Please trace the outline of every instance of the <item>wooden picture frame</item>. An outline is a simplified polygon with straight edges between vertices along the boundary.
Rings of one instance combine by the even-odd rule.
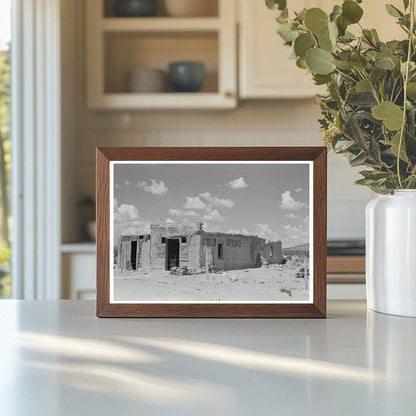
[[[97,255],[97,298],[96,311],[98,317],[178,317],[253,318],[326,318],[326,255],[327,199],[326,195],[327,173],[327,150],[323,147],[255,147],[215,148],[211,147],[199,148],[96,148],[96,181]],[[309,180],[312,185],[309,208],[313,214],[310,226],[313,239],[309,248],[313,248],[310,261],[313,283],[310,288],[311,302],[290,303],[272,302],[219,302],[215,303],[171,302],[156,301],[152,302],[122,303],[110,302],[110,258],[113,248],[110,252],[110,198],[112,194],[110,188],[110,166],[123,161],[142,163],[151,162],[158,163],[182,163],[216,162],[225,164],[238,162],[263,164],[268,163],[299,163],[308,162],[311,167]]]

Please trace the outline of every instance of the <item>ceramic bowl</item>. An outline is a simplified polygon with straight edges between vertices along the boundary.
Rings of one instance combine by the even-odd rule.
[[[159,93],[167,91],[167,76],[165,71],[158,69],[144,68],[140,68],[130,72],[128,79],[128,91],[135,93]]]
[[[169,80],[172,87],[176,92],[198,92],[201,88],[204,82],[205,78],[205,68],[203,63],[197,62],[174,62],[169,65]]]
[[[115,12],[116,16],[123,17],[148,17],[157,15],[158,4],[158,0],[117,0],[115,3]]]

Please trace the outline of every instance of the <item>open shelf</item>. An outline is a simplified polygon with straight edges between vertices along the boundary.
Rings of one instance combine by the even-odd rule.
[[[123,32],[127,31],[148,32],[185,31],[215,31],[219,30],[221,22],[219,18],[214,17],[196,18],[176,18],[166,17],[144,18],[123,18],[116,17],[112,18],[106,18],[101,20],[100,25],[103,31],[114,31]]]
[[[213,93],[218,92],[218,41],[216,32],[203,33],[197,32],[187,33],[177,32],[147,33],[125,32],[119,33],[112,32],[105,34],[104,46],[105,72],[104,90],[106,94],[132,93],[128,91],[128,78],[131,71],[140,68],[148,68],[164,70],[167,78],[169,64],[176,61],[195,61],[204,63],[206,75],[205,80],[200,92],[192,93],[188,96],[204,93]],[[166,90],[157,94],[174,94],[173,90],[167,83]],[[182,93],[175,98],[184,98]]]
[[[116,0],[94,0],[98,2],[103,1],[102,6],[101,17],[108,18],[115,17],[115,6]],[[218,13],[219,9],[218,4],[220,0],[204,0],[204,4],[205,10],[204,16],[211,17],[218,17]],[[169,15],[167,8],[165,4],[165,0],[159,0],[158,5],[157,17],[163,16],[165,17],[176,18]],[[127,17],[123,17],[124,20],[133,18]],[[146,17],[146,19],[151,19],[154,17]],[[174,0],[172,1],[178,1]],[[228,0],[226,1],[232,1]]]
[[[61,253],[73,254],[80,253],[95,253],[96,251],[96,243],[94,242],[87,241],[85,242],[69,243],[65,243],[61,244],[60,249]]]
[[[235,108],[237,104],[236,43],[236,30],[229,29],[236,26],[235,3],[229,0],[214,0],[218,10],[217,16],[192,18],[168,17],[162,10],[157,17],[142,17],[136,18],[114,17],[114,0],[87,0],[87,102],[89,108],[102,110],[125,109],[226,109]],[[156,93],[143,93],[129,92],[128,83],[129,74],[133,71],[144,68],[163,70],[168,74],[169,63],[187,61],[200,62],[204,64],[206,76],[201,90],[194,93],[177,93],[168,85]]]

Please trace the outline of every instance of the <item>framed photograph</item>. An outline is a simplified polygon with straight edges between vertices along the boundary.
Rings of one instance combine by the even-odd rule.
[[[325,318],[326,312],[326,147],[164,148],[97,148],[97,317],[288,317]]]

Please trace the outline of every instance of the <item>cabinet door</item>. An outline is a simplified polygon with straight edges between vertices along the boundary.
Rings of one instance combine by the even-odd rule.
[[[275,18],[279,13],[267,9],[263,0],[239,0],[240,22],[240,50],[239,85],[241,98],[304,98],[316,95],[319,90],[314,84],[310,75],[296,66],[295,60],[289,58],[290,50],[276,33],[277,26]],[[291,0],[289,4],[291,12],[301,10],[306,7],[321,6],[321,2],[308,0]]]
[[[324,91],[314,85],[310,75],[296,66],[295,61],[289,58],[290,50],[276,33],[277,25],[275,19],[278,12],[268,10],[263,0],[239,0],[240,26],[240,52],[239,85],[241,98],[301,98],[310,97]],[[374,0],[361,3],[364,10],[364,14],[361,24],[367,28],[377,28],[381,40],[402,39],[404,34],[392,18],[386,11],[384,3]],[[288,2],[290,12],[299,11],[304,8],[319,7],[327,12],[331,11],[334,4],[342,4],[339,0],[292,0]],[[353,25],[348,29],[357,34],[361,31],[358,25]],[[402,0],[393,0],[389,2],[402,9]]]

